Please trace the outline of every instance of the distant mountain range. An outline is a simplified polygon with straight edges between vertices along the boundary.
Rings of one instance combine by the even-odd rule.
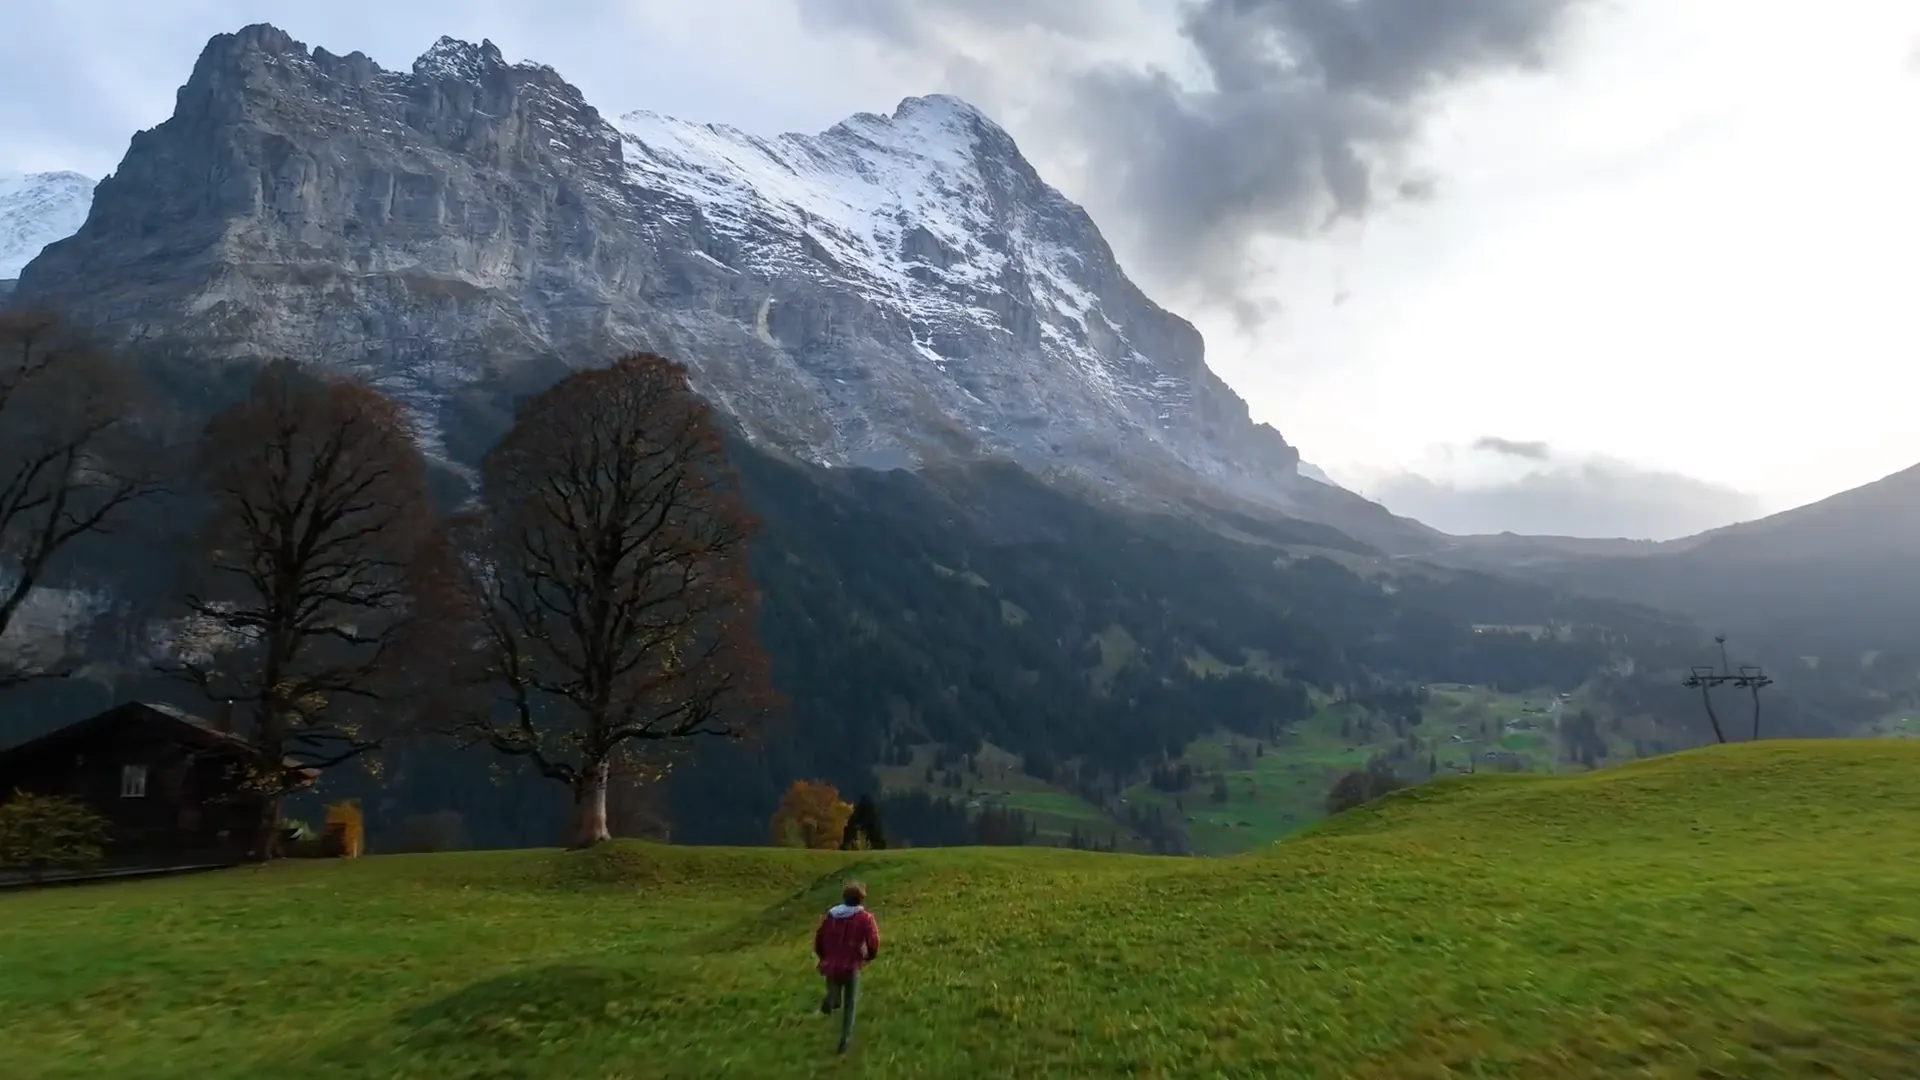
[[[411,407],[431,446],[441,446],[447,404],[467,386],[535,359],[574,366],[642,346],[688,359],[699,385],[758,444],[825,465],[885,468],[994,457],[1135,504],[1212,505],[1328,521],[1396,550],[1429,542],[1431,532],[1342,489],[1300,480],[1297,451],[1206,366],[1199,332],[1140,293],[1086,213],[1040,178],[1005,131],[963,100],[939,95],[904,100],[891,115],[859,114],[817,135],[762,136],[635,111],[609,120],[549,66],[507,62],[495,46],[443,39],[404,71],[306,46],[267,25],[212,39],[180,93],[174,117],[138,135],[76,232],[66,218],[21,219],[28,233],[67,233],[24,267],[16,302],[59,309],[122,340],[168,341],[212,359],[298,355],[365,372]]]
[[[1312,466],[1206,366],[1200,334],[1133,286],[1089,216],[1039,177],[1004,130],[968,103],[943,95],[907,99],[889,115],[859,114],[819,134],[767,137],[635,111],[609,120],[550,67],[506,61],[495,46],[443,39],[402,72],[306,46],[267,25],[210,40],[165,123],[136,135],[116,172],[97,186],[70,172],[0,179],[0,277],[21,273],[12,303],[53,307],[114,337],[222,363],[294,354],[365,374],[409,406],[435,455],[456,475],[473,452],[467,417],[502,385],[529,385],[621,349],[648,347],[685,357],[746,438],[765,451],[832,468],[912,469],[1004,459],[1083,497],[1187,514],[1243,538],[1290,518],[1331,526],[1388,567],[1409,560],[1519,574],[1569,589],[1634,599],[1723,625],[1850,643],[1904,630],[1920,586],[1902,561],[1916,536],[1914,480],[1906,473],[1788,514],[1664,544],[1516,537],[1448,537],[1352,493]]]
[[[1458,538],[1432,557],[1450,564],[1519,573],[1561,587],[1637,601],[1687,615],[1707,626],[1758,635],[1784,649],[1797,649],[1811,655],[1911,648],[1920,635],[1920,465],[1796,509],[1672,541],[1585,540],[1507,535]]]

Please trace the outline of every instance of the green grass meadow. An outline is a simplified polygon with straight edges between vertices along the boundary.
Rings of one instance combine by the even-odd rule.
[[[1902,1077],[1920,1067],[1920,742],[1887,739],[1722,746],[1585,774],[1468,776],[1408,790],[1248,855],[1200,861],[1029,848],[840,853],[615,844],[589,853],[495,852],[290,863],[167,880],[0,894],[0,1073],[6,1080],[299,1078],[982,1077]],[[853,1053],[833,1055],[835,1021],[820,1017],[807,942],[846,874],[869,882],[884,952],[865,978]]]
[[[1216,803],[1211,779],[1201,779],[1177,797],[1140,782],[1126,791],[1130,803],[1157,803],[1181,820],[1197,855],[1231,855],[1261,849],[1324,818],[1327,793],[1341,774],[1364,767],[1369,758],[1394,742],[1392,731],[1382,729],[1368,740],[1351,728],[1343,735],[1342,720],[1356,724],[1366,713],[1359,707],[1323,704],[1313,717],[1293,727],[1255,757],[1256,739],[1221,733],[1189,745],[1181,759],[1202,772],[1226,779],[1228,800]],[[1443,771],[1493,767],[1482,756],[1490,749],[1515,754],[1522,772],[1552,772],[1555,768],[1556,737],[1550,694],[1510,695],[1477,686],[1435,686],[1422,724],[1413,730]]]
[[[974,756],[973,772],[955,767],[935,773],[941,779],[950,771],[958,773],[963,786],[954,789],[924,780],[934,759],[936,746],[927,744],[916,748],[910,765],[876,767],[875,775],[883,789],[894,791],[924,791],[933,795],[959,799],[973,806],[990,806],[1019,811],[1030,819],[1037,830],[1034,843],[1062,847],[1076,830],[1105,842],[1111,838],[1120,851],[1144,852],[1148,846],[1128,827],[1078,795],[1024,773],[1019,756],[987,744]]]
[[[1142,781],[1125,790],[1129,804],[1159,805],[1186,830],[1195,854],[1229,855],[1258,850],[1325,817],[1326,796],[1339,776],[1360,767],[1396,740],[1382,722],[1372,738],[1363,737],[1356,727],[1367,711],[1359,707],[1322,703],[1314,716],[1292,727],[1254,756],[1255,739],[1220,732],[1188,745],[1181,759],[1202,775],[1183,792],[1163,792]],[[1024,773],[1018,756],[989,745],[975,755],[974,770],[938,770],[933,784],[925,780],[936,746],[918,746],[911,764],[876,768],[876,777],[886,790],[917,790],[1022,812],[1035,822],[1037,843],[1062,846],[1076,830],[1091,841],[1115,843],[1120,851],[1144,852],[1150,849],[1119,813],[1111,813],[1072,792]],[[1414,731],[1443,770],[1495,767],[1482,756],[1489,750],[1513,754],[1521,771],[1550,773],[1558,767],[1552,693],[1506,694],[1476,685],[1434,685],[1423,723]],[[1229,797],[1223,804],[1212,800],[1214,775],[1226,777]],[[952,789],[941,784],[948,771],[958,772],[962,786]],[[1205,656],[1194,665],[1201,672],[1223,668]]]

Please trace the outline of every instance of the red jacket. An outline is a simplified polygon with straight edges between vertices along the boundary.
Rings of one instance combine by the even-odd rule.
[[[814,941],[814,952],[819,959],[818,970],[824,976],[835,979],[845,979],[856,973],[879,954],[880,943],[876,920],[864,907],[841,904],[829,910],[818,925]]]

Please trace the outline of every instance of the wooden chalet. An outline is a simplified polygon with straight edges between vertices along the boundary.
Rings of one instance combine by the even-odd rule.
[[[248,745],[226,722],[209,721],[165,705],[129,702],[0,752],[0,803],[17,791],[79,798],[108,820],[111,831],[106,863],[111,867],[159,867],[229,863],[247,859],[258,844],[259,797],[245,790],[243,782]]]

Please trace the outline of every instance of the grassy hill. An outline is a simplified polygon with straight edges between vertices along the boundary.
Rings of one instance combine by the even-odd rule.
[[[175,880],[0,896],[0,1076],[25,1078],[456,1077],[982,1076],[1745,1077],[1908,1075],[1920,1041],[1920,741],[1894,740],[1736,744],[1574,776],[1485,775],[1438,781],[1320,824],[1259,853],[1223,860],[1178,860],[1033,849],[821,853],[618,845],[590,853],[503,852],[295,864]],[[814,921],[847,873],[869,882],[886,949],[867,979],[852,1060],[835,1061],[805,946]]]

